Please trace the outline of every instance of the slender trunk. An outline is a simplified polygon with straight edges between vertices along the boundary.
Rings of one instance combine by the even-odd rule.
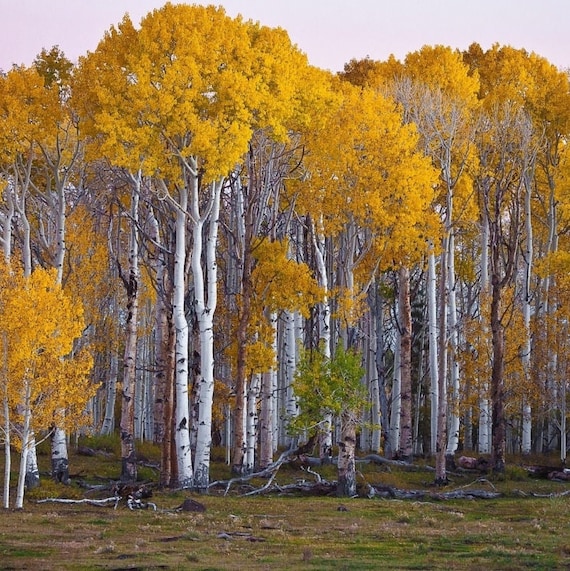
[[[55,215],[56,221],[56,247],[54,264],[57,272],[57,283],[62,285],[63,277],[63,268],[66,249],[66,210],[65,187],[67,183],[67,175],[60,180],[58,170],[54,168],[54,174],[56,179],[57,199],[56,211]],[[51,454],[52,477],[58,482],[69,483],[69,465],[67,445],[67,437],[64,430],[56,425],[51,442],[52,447]],[[65,411],[61,410],[59,414],[64,415]]]
[[[285,311],[285,337],[284,341],[285,357],[284,369],[286,389],[286,400],[285,413],[287,425],[298,413],[298,405],[296,397],[293,390],[293,382],[296,366],[296,351],[295,328],[295,320],[293,312]],[[289,444],[294,445],[295,439],[290,436]]]
[[[394,361],[390,410],[390,431],[389,435],[390,441],[390,448],[392,452],[397,453],[399,449],[400,434],[401,412],[401,364],[400,353],[401,349],[400,334],[398,330],[395,336]]]
[[[498,276],[493,273],[492,278],[491,325],[493,353],[493,359],[491,379],[492,423],[492,443],[491,464],[494,471],[499,473],[504,472],[505,466],[506,426],[504,406],[505,397],[504,380],[504,330],[500,320],[501,300],[501,287]]]
[[[185,277],[186,255],[186,230],[188,199],[188,189],[182,187],[179,194],[179,203],[176,209],[175,232],[175,247],[173,281],[173,320],[175,331],[175,382],[176,386],[175,431],[175,441],[177,466],[177,484],[182,488],[188,488],[193,486],[193,477],[190,441],[189,386],[189,329],[185,309],[186,282]],[[192,178],[192,184],[197,185],[198,181]]]
[[[352,497],[356,495],[356,471],[355,462],[356,440],[356,420],[351,413],[345,411],[341,416],[341,437],[339,442],[337,495],[343,497]]]
[[[4,440],[4,476],[3,499],[3,507],[9,510],[10,494],[11,460],[11,435],[10,412],[10,407],[8,395],[8,336],[6,332],[3,332],[2,337],[3,358],[2,371],[3,402]],[[5,249],[4,251],[6,263],[9,259],[10,253]]]
[[[136,481],[137,475],[134,428],[134,417],[138,328],[138,292],[139,278],[138,227],[141,172],[132,177],[133,188],[131,198],[131,224],[129,242],[129,273],[127,277],[123,277],[127,298],[126,338],[124,356],[124,364],[121,397],[121,409],[120,428],[122,469],[121,470],[121,481]]]
[[[449,366],[451,392],[449,422],[448,438],[446,454],[449,456],[453,455],[457,450],[459,442],[460,419],[459,414],[459,349],[456,296],[455,255],[455,240],[453,232],[450,232],[447,256],[448,271],[447,269],[448,289],[448,309],[449,313],[448,320],[450,353]]]
[[[117,386],[119,370],[119,360],[118,351],[113,348],[110,352],[109,374],[105,386],[105,410],[103,423],[100,431],[102,435],[112,435],[115,429],[115,412],[117,392]],[[119,248],[118,244],[113,246],[113,240],[119,241],[121,229],[119,224],[116,225],[116,231],[113,238],[113,230],[114,226],[110,224],[107,238],[109,251]],[[112,316],[116,316],[119,314],[117,296],[113,293],[111,297],[109,311]],[[119,335],[118,331],[119,327],[117,318],[113,318],[113,338],[118,339]],[[117,269],[115,264],[111,264],[110,272],[115,277],[117,274]]]
[[[491,450],[491,419],[489,395],[489,384],[487,378],[480,380],[479,416],[478,449],[480,454],[490,454]],[[489,287],[489,221],[484,208],[482,214],[481,250],[480,269],[481,294],[488,295]],[[484,320],[481,311],[479,312],[482,330],[485,337],[487,337],[487,325]]]
[[[398,457],[403,461],[411,462],[413,455],[412,409],[411,351],[412,337],[412,323],[410,297],[410,277],[408,268],[402,267],[399,272],[399,311],[400,317],[399,321],[400,337],[400,392],[401,396],[400,417],[400,433],[398,451]]]
[[[379,453],[381,446],[381,433],[380,384],[379,373],[377,365],[378,359],[377,353],[379,348],[378,335],[376,324],[378,317],[375,313],[380,310],[373,301],[373,306],[370,311],[369,328],[370,341],[368,352],[369,373],[370,419],[371,424],[370,449],[371,453]],[[372,289],[377,290],[377,286]]]
[[[239,320],[236,335],[237,347],[238,345],[236,364],[234,420],[232,460],[232,472],[236,474],[242,474],[244,469],[245,439],[243,420],[245,411],[246,369],[246,349],[248,342],[248,327],[250,322],[252,289],[251,278],[253,263],[248,237],[250,232],[248,228],[243,251],[243,258],[241,296],[241,306],[239,310]]]
[[[112,351],[110,356],[109,373],[105,386],[105,413],[104,418],[100,432],[103,435],[110,435],[114,432],[115,424],[115,410],[119,361],[116,351]]]
[[[254,471],[255,463],[255,453],[258,429],[258,403],[260,388],[260,374],[253,374],[248,388],[247,401],[246,428],[246,443],[245,464],[244,471],[249,474]]]
[[[3,399],[4,431],[4,455],[5,459],[4,466],[4,476],[3,499],[3,508],[9,509],[10,493],[11,458],[11,438],[10,415],[10,408],[7,393],[7,386],[5,383],[5,393]],[[4,356],[4,367],[6,367],[6,353]]]
[[[25,480],[27,463],[27,459],[30,447],[30,428],[32,411],[31,410],[31,383],[27,377],[24,381],[23,415],[24,415],[21,438],[22,444],[19,473],[16,494],[15,509],[22,509],[25,490]]]
[[[30,430],[28,451],[26,465],[25,485],[27,490],[34,489],[40,485],[40,472],[37,457],[36,440],[33,431]]]
[[[260,418],[260,439],[259,462],[261,468],[265,468],[272,463],[274,450],[274,434],[275,430],[274,417],[274,411],[276,407],[276,393],[275,389],[277,382],[277,372],[275,367],[272,367],[270,371],[262,375],[261,395]],[[277,313],[271,312],[269,320],[271,324],[272,334],[272,345],[274,354],[277,355]]]
[[[445,258],[448,244],[447,236],[443,242],[443,250],[440,267],[441,269],[439,294],[440,302],[439,324],[438,363],[438,394],[439,396],[438,405],[437,442],[436,449],[436,460],[435,483],[438,485],[443,485],[447,483],[446,457],[447,425],[447,343],[446,335],[447,329],[447,266]]]
[[[522,349],[522,357],[523,373],[525,377],[526,386],[530,386],[531,353],[532,349],[530,325],[531,317],[531,304],[532,300],[531,283],[533,256],[533,235],[532,216],[531,183],[527,175],[525,178],[525,219],[526,239],[524,261],[523,310],[524,333],[525,337]],[[523,402],[522,421],[521,450],[522,454],[530,454],[532,441],[532,409],[526,397]]]
[[[376,372],[378,377],[379,395],[380,419],[381,426],[380,433],[383,443],[385,456],[391,458],[393,454],[389,435],[390,433],[388,397],[387,398],[386,383],[385,358],[384,329],[384,303],[379,285],[375,289],[374,299],[375,311],[376,346],[375,357]]]
[[[202,225],[194,223],[192,262],[192,273],[194,281],[194,303],[200,338],[200,373],[198,409],[198,420],[194,476],[194,486],[201,490],[207,490],[209,482],[210,460],[212,440],[212,412],[214,392],[214,318],[217,302],[217,267],[216,254],[222,181],[211,183],[211,206],[209,212],[209,221],[206,239],[206,272],[202,268]],[[193,215],[195,219],[198,214],[197,207],[197,195],[193,200]]]
[[[430,454],[435,455],[437,447],[438,419],[439,386],[438,381],[438,351],[437,310],[436,295],[437,287],[435,255],[432,248],[429,254],[428,263],[427,295],[428,313],[429,358],[430,388]]]
[[[315,255],[317,277],[319,286],[323,289],[324,294],[322,302],[318,305],[319,331],[319,347],[323,352],[324,359],[330,359],[331,353],[330,306],[328,296],[328,278],[326,266],[326,243],[324,235],[322,215],[318,222],[319,229],[315,229],[315,223],[311,220],[312,226],[313,247]],[[319,455],[321,459],[326,462],[330,462],[332,455],[332,415],[329,413],[324,413],[323,423],[319,441]]]
[[[566,400],[567,396],[567,382],[565,377],[561,380],[560,411],[560,455],[561,463],[564,467],[566,463],[567,447],[567,404]]]

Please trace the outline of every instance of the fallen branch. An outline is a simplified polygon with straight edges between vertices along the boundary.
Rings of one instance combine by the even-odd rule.
[[[105,505],[110,503],[114,503],[114,509],[116,509],[118,505],[122,498],[119,496],[112,496],[112,497],[101,499],[80,499],[82,500],[59,498],[48,498],[36,501],[36,503],[45,503],[49,502],[54,503],[79,504],[85,504],[99,506]]]
[[[556,498],[563,497],[569,495],[570,495],[570,490],[566,490],[566,491],[558,493],[542,494],[531,492],[532,497],[543,498]]]
[[[383,486],[379,487],[373,487],[369,490],[368,497],[378,496],[384,498],[389,498],[403,500],[422,500],[426,499],[437,500],[464,499],[494,499],[501,496],[499,492],[474,489],[474,490],[459,489],[446,492],[433,492],[425,490],[404,490],[388,486]]]
[[[484,478],[479,478],[474,481],[470,483],[460,487],[456,488],[458,490],[467,488],[476,483],[482,483],[487,484],[494,490],[496,490],[496,488],[488,479]]]
[[[271,475],[269,480],[268,481],[265,485],[258,489],[253,490],[244,494],[244,496],[248,496],[260,494],[270,488],[274,480],[277,473],[277,471],[274,471]]]
[[[296,449],[291,449],[283,452],[277,460],[262,470],[254,473],[243,476],[239,476],[226,481],[216,481],[209,484],[209,488],[220,486],[225,486],[224,496],[227,495],[232,485],[236,483],[245,483],[254,478],[270,478],[270,482],[261,489],[267,489],[274,479],[279,468],[284,464],[288,462],[293,458],[299,455],[301,448]]]

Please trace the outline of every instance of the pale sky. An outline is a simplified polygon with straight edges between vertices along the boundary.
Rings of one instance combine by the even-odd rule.
[[[271,27],[280,26],[288,31],[292,41],[307,55],[312,65],[339,72],[350,59],[369,57],[376,60],[386,60],[392,53],[399,59],[425,45],[441,44],[465,50],[472,42],[477,42],[485,49],[496,43],[535,52],[562,69],[570,68],[570,0],[212,0],[203,3],[222,5],[231,17],[238,14]],[[127,11],[136,26],[145,14],[163,5],[166,0],[0,0],[0,69],[8,70],[13,63],[30,65],[41,49],[58,45],[68,58],[74,61],[81,55],[94,50],[106,30],[118,23]]]

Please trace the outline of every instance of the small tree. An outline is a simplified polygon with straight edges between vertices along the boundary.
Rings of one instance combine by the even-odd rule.
[[[4,266],[2,271],[6,286],[1,292],[2,312],[0,316],[0,334],[3,340],[5,387],[4,391],[5,429],[7,439],[11,428],[18,427],[17,434],[21,449],[21,459],[15,508],[22,508],[23,504],[26,463],[34,433],[51,429],[56,426],[69,430],[87,423],[85,412],[86,403],[94,394],[96,387],[90,383],[89,374],[93,361],[86,350],[76,351],[76,342],[81,336],[84,328],[82,308],[64,294],[56,278],[56,270],[37,269],[28,277],[24,277],[20,271]]]
[[[364,370],[361,365],[361,356],[356,352],[339,346],[332,358],[326,358],[322,349],[302,352],[294,380],[294,391],[299,403],[300,413],[291,423],[291,430],[304,433],[308,436],[312,436],[323,430],[324,419],[328,413],[340,419],[341,427],[341,436],[339,442],[337,495],[350,497],[356,494],[356,471],[355,467],[356,427],[362,410],[366,402],[366,391],[362,381]]]

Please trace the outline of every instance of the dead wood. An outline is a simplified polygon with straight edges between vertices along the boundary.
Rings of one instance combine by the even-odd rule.
[[[113,503],[115,510],[122,498],[119,496],[113,496],[108,498],[98,499],[76,499],[54,498],[47,498],[35,501],[38,503],[46,503],[50,502],[54,503],[77,504],[85,504],[97,506],[102,506],[107,505]]]
[[[554,466],[542,465],[527,465],[522,467],[528,472],[529,476],[536,478],[548,478],[551,473],[559,471],[563,471],[563,469],[559,467]]]
[[[277,460],[262,470],[247,475],[235,477],[225,481],[216,481],[209,484],[209,488],[220,487],[225,487],[224,495],[226,495],[234,484],[244,484],[255,478],[270,478],[269,482],[262,487],[262,491],[269,488],[281,466],[300,456],[302,451],[304,453],[306,449],[306,445],[295,449],[290,449],[282,453]]]
[[[570,495],[570,490],[566,490],[566,491],[558,493],[541,494],[532,492],[530,495],[534,497],[541,498],[555,498],[564,497],[568,495]]]
[[[404,490],[389,486],[374,486],[369,492],[369,497],[373,497],[377,496],[381,498],[404,500],[440,500],[463,499],[467,500],[480,499],[494,499],[501,496],[500,492],[477,489],[457,489],[446,492],[426,490]]]

